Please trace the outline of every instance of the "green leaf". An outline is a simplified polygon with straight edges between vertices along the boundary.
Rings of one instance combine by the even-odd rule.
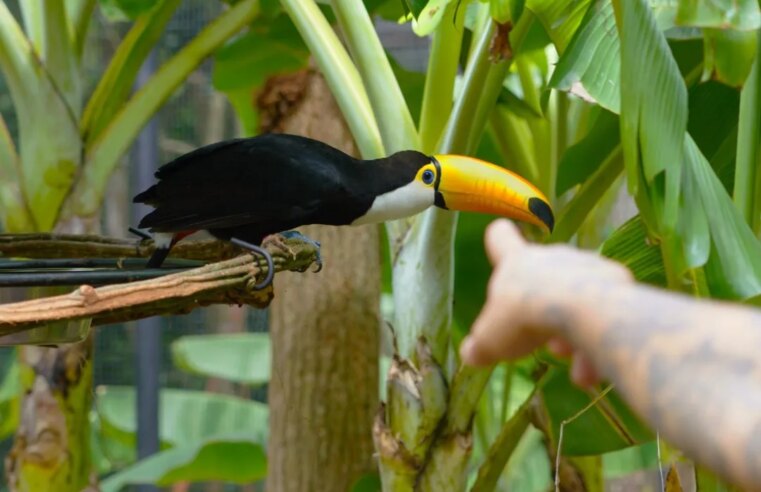
[[[61,203],[69,193],[71,184],[75,177],[82,154],[78,124],[72,108],[68,106],[59,88],[55,86],[38,53],[24,34],[4,1],[0,6],[0,68],[9,90],[18,119],[19,137],[18,149],[21,167],[21,182],[22,192],[31,215],[31,221],[38,230],[48,230],[53,227]],[[46,135],[44,142],[40,140],[39,135]],[[42,16],[38,20],[42,23]]]
[[[268,335],[263,333],[241,333],[235,334],[195,335],[182,337],[173,342],[171,347],[173,363],[179,368],[188,372],[208,377],[215,377],[239,383],[251,385],[261,385],[267,383],[270,377],[271,353],[270,339]]]
[[[600,250],[601,254],[622,264],[630,270],[637,281],[659,286],[665,286],[666,282],[665,272],[660,248],[648,240],[646,228],[640,216],[635,216],[620,227],[603,243]]]
[[[286,15],[280,15],[273,21],[255,23],[247,33],[220,49],[216,54],[212,77],[212,83],[216,89],[225,92],[247,88],[252,91],[262,86],[265,80],[272,75],[292,72],[307,66],[309,52],[297,31]]]
[[[737,177],[734,184],[734,199],[736,204],[754,232],[758,233],[761,219],[761,174],[759,170],[761,166],[761,36],[758,37],[759,52],[748,80],[740,95],[740,103],[736,157],[737,161]]]
[[[658,455],[658,445],[656,441],[651,441],[643,444],[604,454],[603,457],[603,466],[606,479],[620,477],[624,477],[638,471],[657,467],[659,462]]]
[[[443,17],[446,7],[453,0],[430,0],[420,12],[413,22],[413,31],[419,36],[426,36],[432,33],[437,28]]]
[[[471,489],[472,492],[481,492],[492,491],[496,489],[497,483],[512,455],[529,425],[531,420],[531,408],[534,395],[533,390],[518,410],[503,426],[499,434],[488,450],[484,461],[479,468],[477,477]]]
[[[713,78],[733,87],[742,87],[749,74],[756,55],[756,50],[758,31],[744,31],[709,29],[704,29],[705,59],[703,79]]]
[[[130,20],[134,20],[143,14],[151,10],[156,4],[156,0],[99,0],[102,12],[109,21],[113,22]]]
[[[351,492],[382,492],[382,486],[381,482],[380,477],[377,473],[371,473],[373,474],[368,474],[361,477],[352,485]]]
[[[19,186],[20,176],[20,162],[15,146],[2,116],[0,116],[0,225],[5,231],[10,232],[30,231],[35,229],[32,219],[23,197]]]
[[[176,446],[183,446],[196,443],[212,436],[224,434],[242,434],[253,437],[259,442],[266,441],[268,410],[265,404],[229,396],[198,391],[171,389],[162,389],[160,396],[160,411],[159,420],[160,438],[163,442]],[[136,429],[135,400],[135,391],[133,387],[105,386],[97,388],[96,408],[104,426],[105,433],[125,442],[133,442]]]
[[[590,5],[593,0],[526,0],[526,7],[532,11],[537,17],[546,30],[559,53],[563,53],[574,35]]]
[[[687,135],[684,140],[685,168],[688,178],[692,180],[695,186],[708,222],[713,246],[710,258],[705,268],[712,295],[719,298],[744,299],[753,297],[761,293],[761,245],[754,235],[727,193],[724,187],[691,137]]]
[[[622,19],[621,32],[621,92],[622,96],[621,119],[622,142],[626,166],[628,170],[630,190],[636,190],[640,169],[649,184],[661,171],[678,172],[682,157],[682,144],[687,124],[687,91],[678,68],[666,42],[644,0],[618,1]]]
[[[134,465],[107,478],[100,483],[100,489],[104,492],[117,492],[130,484],[153,484],[164,487],[179,482],[191,482],[220,481],[244,484],[261,480],[266,476],[267,462],[264,450],[259,443],[239,437],[233,438],[219,437],[199,443],[176,447],[163,451],[141,461]]]
[[[615,113],[620,111],[620,44],[616,30],[616,24],[612,3],[608,0],[595,0],[587,11],[580,25],[567,48],[560,58],[550,83],[550,87],[569,92],[589,101],[597,103]]]
[[[639,420],[622,402],[617,396],[611,396],[615,392],[610,392],[599,402],[577,418],[564,426],[562,454],[568,456],[578,456],[599,454],[620,449],[652,439],[652,435]],[[551,428],[553,441],[557,444],[560,424],[574,415],[589,404],[593,400],[589,395],[570,382],[567,371],[558,370],[550,377],[542,390]]]
[[[737,90],[715,81],[697,84],[689,89],[689,110],[688,131],[703,154],[713,163],[714,159],[720,152],[727,139],[735,140],[740,109],[740,95]],[[731,190],[731,179],[728,183]],[[718,168],[713,168],[720,174]],[[734,164],[734,158],[730,163]]]
[[[556,192],[559,196],[573,187],[584,182],[591,174],[595,172],[620,143],[619,121],[618,116],[604,110],[599,110],[589,131],[584,138],[567,149],[563,155],[558,165]]]
[[[15,432],[19,422],[21,395],[20,372],[19,370],[18,359],[15,354],[10,357],[10,364],[5,369],[4,375],[0,389],[0,440],[10,436]]]
[[[703,27],[713,27],[723,29],[732,29],[751,30],[761,28],[761,11],[757,0],[679,0],[676,21],[677,25],[683,25]]]

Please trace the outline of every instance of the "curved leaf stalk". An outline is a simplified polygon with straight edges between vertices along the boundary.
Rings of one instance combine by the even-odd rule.
[[[483,463],[479,469],[476,480],[471,488],[471,492],[484,492],[496,490],[498,481],[524,433],[531,422],[531,414],[534,397],[546,378],[536,383],[533,390],[511,418],[502,427],[500,432],[487,452]]]
[[[735,171],[734,194],[734,201],[746,221],[757,236],[761,233],[761,174],[758,169],[761,165],[761,30],[758,34],[757,53],[750,74],[741,92],[737,148],[737,158]]]
[[[231,36],[252,21],[260,10],[258,0],[243,0],[225,12],[212,22],[181,50],[161,67],[155,74],[114,117],[112,121],[86,151],[84,167],[61,213],[61,219],[65,220],[77,216],[84,217],[93,216],[98,210],[109,178],[119,159],[126,151],[144,125],[188,75],[208,56]]]
[[[4,3],[0,5],[0,66],[8,83],[13,102],[17,111],[19,130],[19,144],[18,149],[21,172],[19,177],[22,187],[22,192],[33,218],[32,222],[39,230],[48,230],[53,227],[58,209],[65,198],[81,158],[81,147],[78,129],[72,117],[71,107],[67,104],[38,55]],[[39,135],[46,135],[46,141],[40,141]]]
[[[163,0],[153,9],[138,18],[120,44],[87,103],[80,124],[81,131],[87,143],[97,139],[122,106],[131,93],[139,70],[148,55],[162,34],[166,25],[179,5],[181,0]]]
[[[383,142],[366,92],[363,86],[359,73],[333,30],[313,0],[281,0],[281,4],[299,31],[326,80],[336,100],[356,142],[362,156],[367,159],[382,157],[385,153]]]
[[[346,42],[356,64],[367,92],[369,99],[384,145],[385,153],[389,154],[402,150],[417,149],[421,146],[417,129],[388,59],[364,3],[354,0],[331,0],[341,30],[345,33]],[[408,230],[414,220],[412,218],[388,222],[386,226],[392,241],[396,240]]]
[[[433,153],[444,129],[453,105],[454,85],[458,67],[464,29],[464,15],[453,16],[457,10],[457,3],[453,2],[448,5],[443,18],[433,37],[430,50],[420,118],[420,129],[421,151],[428,153]]]
[[[369,99],[378,124],[386,152],[390,153],[419,147],[418,133],[400,87],[395,77],[385,52],[364,4],[355,0],[332,0],[331,3],[336,14],[340,27],[346,36],[346,40],[368,93]]]
[[[20,162],[12,140],[2,117],[0,115],[0,224],[3,230],[10,232],[35,230],[32,216],[26,205],[24,198],[18,186],[20,175]]]
[[[90,22],[97,0],[66,0],[66,6],[69,20],[70,36],[74,44],[74,48],[77,58],[81,59]]]
[[[63,0],[45,1],[42,22],[44,33],[44,40],[42,56],[46,71],[68,107],[68,111],[76,118],[80,116],[83,96],[82,79],[80,72],[79,58],[75,51],[74,41],[71,36],[69,20]]]
[[[510,163],[510,167],[531,182],[536,183],[539,177],[539,173],[535,155],[532,148],[531,133],[529,128],[525,121],[506,110],[502,105],[498,105],[490,116],[490,128],[494,135],[494,140],[499,149],[504,162]]]
[[[21,0],[19,4],[21,15],[23,21],[24,31],[30,43],[37,52],[41,54],[44,52],[45,34],[44,18],[45,0]]]

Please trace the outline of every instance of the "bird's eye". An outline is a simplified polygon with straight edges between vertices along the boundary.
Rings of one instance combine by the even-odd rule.
[[[429,185],[432,184],[435,178],[435,175],[433,171],[429,169],[426,169],[422,174],[422,180],[425,184]]]

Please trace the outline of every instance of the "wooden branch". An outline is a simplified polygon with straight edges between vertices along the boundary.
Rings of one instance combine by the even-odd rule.
[[[261,308],[266,307],[273,298],[272,286],[257,292],[252,288],[266,276],[267,268],[265,259],[245,254],[231,259],[148,280],[95,288],[85,284],[69,294],[0,305],[0,337],[55,321],[92,318],[95,325],[127,321],[162,314],[185,314],[198,307],[216,303],[245,304]],[[29,256],[29,251],[44,252],[45,257],[53,252],[45,243],[67,244],[70,251],[87,251],[88,256],[97,251],[105,255],[142,256],[145,252],[126,242],[90,236],[85,239],[81,236],[65,237],[57,235],[54,240],[47,239],[26,237],[26,246],[33,245],[32,249],[24,250],[23,256]],[[314,245],[295,239],[285,241],[290,253],[276,246],[266,246],[272,255],[276,271],[305,271],[316,261],[318,252]],[[215,241],[204,241],[205,245],[189,242],[182,251],[190,257],[201,259],[215,248],[219,251],[229,245]],[[18,254],[22,250],[2,242],[3,237],[0,241],[0,252]]]

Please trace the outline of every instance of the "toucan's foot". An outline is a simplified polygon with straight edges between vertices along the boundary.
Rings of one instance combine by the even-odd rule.
[[[274,277],[274,263],[271,254],[266,249],[236,238],[231,238],[230,242],[235,245],[264,257],[267,263],[267,275],[262,283],[256,285],[252,288],[255,290],[262,290],[271,284]]]
[[[285,240],[297,240],[314,246],[316,250],[316,258],[315,260],[316,268],[315,272],[319,272],[322,268],[323,264],[321,256],[321,243],[306,236],[299,232],[294,230],[290,230],[275,234],[270,235],[264,238],[263,244],[270,244],[295,257],[293,250],[286,244]]]

